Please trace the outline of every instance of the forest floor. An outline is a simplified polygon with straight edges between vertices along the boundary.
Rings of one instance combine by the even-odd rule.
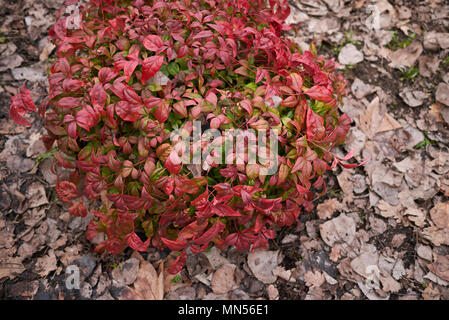
[[[116,256],[93,254],[93,244],[86,240],[85,233],[89,219],[70,216],[67,207],[59,201],[54,189],[55,177],[51,170],[51,160],[39,157],[45,150],[39,139],[44,132],[42,122],[37,118],[29,129],[14,124],[9,118],[10,99],[25,82],[34,97],[44,97],[47,91],[45,70],[51,64],[54,47],[48,39],[48,31],[63,0],[32,1],[28,0],[0,0],[0,299],[269,299],[449,299],[449,4],[443,0],[320,0],[291,0],[292,12],[288,22],[298,25],[299,31],[289,35],[305,50],[313,40],[319,53],[340,63],[339,70],[349,82],[351,90],[341,109],[353,119],[351,132],[341,153],[354,149],[358,162],[370,156],[368,164],[353,170],[336,169],[327,176],[328,192],[316,201],[316,210],[302,214],[300,227],[279,229],[267,252],[241,253],[232,248],[220,253],[214,249],[198,255],[189,255],[185,268],[175,277],[165,271],[175,257],[171,254],[154,250],[138,255],[129,249]],[[76,265],[81,272],[79,289],[68,287],[69,267]]]

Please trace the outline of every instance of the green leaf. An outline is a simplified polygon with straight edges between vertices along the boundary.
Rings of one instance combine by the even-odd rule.
[[[152,182],[156,181],[160,178],[162,177],[166,170],[165,168],[160,168],[160,167],[155,169],[150,177],[150,181]],[[158,163],[159,165],[159,162]]]
[[[420,149],[428,145],[432,145],[436,144],[436,142],[428,138],[428,133],[427,131],[423,131],[424,136],[425,136],[424,140],[420,142],[416,145],[413,147],[416,149]]]
[[[420,142],[416,145],[414,147],[415,149],[419,149],[423,148],[428,145],[430,144],[430,143],[429,139],[425,138],[424,140]]]
[[[175,276],[171,281],[171,283],[179,283],[181,281],[181,277],[179,274]]]
[[[151,83],[149,86],[150,91],[155,92],[161,91],[163,89],[162,86],[156,83]]]
[[[163,64],[159,70],[162,73],[166,76],[168,77],[170,75],[168,71],[168,66],[165,64]]]
[[[53,158],[53,153],[57,151],[57,148],[54,148],[50,150],[43,154],[38,156],[35,161],[35,165],[33,169],[37,168],[42,161],[49,158]]]
[[[167,69],[170,75],[175,76],[179,73],[180,69],[179,65],[177,64],[179,63],[173,62],[169,64]]]
[[[329,110],[330,109],[329,105],[325,104],[321,101],[314,101],[310,103],[310,105],[311,109],[316,113],[320,115],[322,115],[326,114]]]
[[[259,87],[253,82],[251,83],[249,83],[244,86],[246,88],[252,89],[253,91],[257,91],[255,90]]]

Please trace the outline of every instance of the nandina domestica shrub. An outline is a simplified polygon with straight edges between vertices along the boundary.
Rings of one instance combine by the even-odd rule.
[[[41,104],[38,111],[45,121],[45,146],[53,152],[57,166],[72,170],[68,180],[57,179],[56,190],[61,200],[69,204],[71,215],[87,216],[86,202],[102,204],[94,210],[86,235],[90,239],[103,232],[107,238],[94,249],[118,254],[128,246],[144,252],[150,245],[161,249],[165,247],[180,253],[169,271],[179,273],[185,262],[188,248],[194,253],[202,252],[212,244],[220,248],[233,245],[239,250],[268,248],[268,239],[274,239],[274,226],[289,226],[297,223],[301,210],[311,211],[314,196],[325,192],[323,173],[351,157],[337,158],[331,150],[344,142],[351,122],[347,114],[339,115],[338,106],[345,91],[345,80],[334,72],[335,62],[316,55],[314,49],[304,52],[281,34],[291,28],[284,23],[290,11],[286,1],[270,0],[268,5],[262,0],[197,0],[159,1],[92,0],[78,8],[79,22],[75,25],[62,16],[50,30],[50,35],[57,47],[57,60],[49,70],[49,96]],[[21,125],[30,125],[22,115],[35,109],[29,90],[24,87],[12,98],[10,117]],[[200,155],[200,162],[189,163],[189,154]],[[228,143],[233,137],[240,138],[241,145]],[[256,153],[268,162],[252,161]],[[264,144],[251,144],[262,136]],[[356,165],[341,164],[348,169]]]

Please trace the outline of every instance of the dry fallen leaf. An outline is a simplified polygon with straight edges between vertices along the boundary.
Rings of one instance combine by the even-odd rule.
[[[444,120],[441,114],[441,110],[442,111],[444,107],[442,104],[436,103],[432,103],[434,104],[430,105],[428,113],[433,117],[436,122],[444,122]]]
[[[379,200],[379,201],[377,205],[378,213],[382,216],[386,218],[388,218],[393,217],[397,219],[401,219],[401,213],[402,209],[403,209],[401,205],[395,206],[390,205],[389,203],[383,200]]]
[[[394,51],[387,51],[387,58],[392,62],[388,65],[393,68],[404,67],[409,67],[413,66],[422,53],[423,49],[422,45],[419,41],[415,41],[411,44],[405,48]]]
[[[439,277],[444,280],[449,281],[449,256],[437,255],[436,256],[436,261],[433,263],[428,265],[429,270],[431,271]]]
[[[266,290],[267,290],[267,292],[269,300],[279,300],[279,293],[277,288],[273,285],[269,285]]]
[[[248,256],[248,265],[251,270],[256,278],[266,284],[272,283],[276,281],[277,277],[273,274],[273,270],[278,266],[278,251],[274,251],[256,250],[255,252],[251,252]]]
[[[373,276],[374,268],[378,269],[379,258],[379,254],[376,252],[372,252],[366,251],[368,252],[364,252],[359,256],[353,259],[350,264],[353,270],[365,278],[370,278]]]
[[[441,183],[440,189],[444,194],[447,197],[449,197],[449,176],[447,173],[446,176],[442,177],[440,180],[440,185]]]
[[[430,240],[434,245],[439,246],[442,244],[449,245],[449,228],[447,228],[441,229],[436,226],[432,226],[432,227],[425,228],[422,232],[425,239]]]
[[[47,255],[44,256],[38,259],[34,268],[35,268],[35,272],[39,274],[41,277],[45,277],[51,272],[57,269],[57,260],[55,254],[53,250],[50,250]]]
[[[151,263],[141,258],[139,271],[137,277],[137,278],[134,282],[132,287],[126,287],[123,291],[120,297],[121,300],[163,300],[164,296],[164,275],[163,268],[164,264],[162,261],[159,267],[159,275],[158,273]]]
[[[274,275],[278,277],[287,281],[294,282],[296,282],[296,280],[292,275],[292,270],[286,270],[285,267],[281,266],[278,266],[272,271]]]
[[[318,215],[320,219],[329,219],[333,214],[333,213],[341,208],[341,204],[339,203],[337,199],[333,198],[332,199],[328,199],[326,200],[322,203],[318,204],[317,209],[317,215]]]
[[[377,95],[370,103],[366,109],[366,111],[359,116],[360,120],[360,128],[365,134],[369,139],[373,138],[376,134],[389,131],[398,129],[402,127],[400,123],[398,122],[389,114],[387,112],[385,104],[381,102]]]
[[[432,220],[435,224],[437,226],[440,228],[449,228],[449,201],[442,203],[437,203],[430,211],[430,215]]]
[[[380,280],[382,284],[382,287],[383,291],[388,292],[395,293],[399,291],[402,287],[401,284],[394,279],[389,275],[386,277],[380,277]]]
[[[317,270],[313,271],[307,271],[304,276],[304,280],[306,284],[306,286],[311,287],[319,287],[325,282],[325,278],[321,272]]]
[[[430,283],[422,293],[422,296],[424,300],[439,300],[440,298],[440,292],[438,288],[431,283]]]
[[[341,255],[341,250],[339,246],[340,245],[334,245],[331,250],[331,251],[329,255],[330,260],[332,260],[334,262],[338,261],[340,259]]]
[[[132,257],[127,260],[120,263],[112,272],[112,277],[118,285],[130,285],[137,279],[140,262],[137,258]]]
[[[354,192],[354,186],[352,180],[352,173],[349,173],[351,172],[345,170],[340,173],[337,177],[338,183],[343,192],[344,196],[343,201],[345,203],[350,203],[353,201],[354,195],[353,190]]]
[[[218,269],[214,272],[211,281],[211,285],[212,291],[216,294],[223,294],[235,289],[238,288],[238,284],[236,283],[235,274],[236,265],[232,264],[224,264]]]
[[[438,86],[435,95],[436,101],[447,106],[449,106],[449,85],[443,82],[441,82]]]
[[[353,219],[345,214],[341,214],[341,215],[320,225],[320,234],[325,243],[331,247],[336,243],[343,242],[347,244],[351,244],[355,238],[356,229],[356,225]]]
[[[418,208],[407,208],[404,213],[404,214],[410,221],[414,222],[415,225],[420,227],[424,227],[425,226],[426,214],[424,211]]]
[[[376,133],[378,133],[390,131],[402,128],[401,124],[397,121],[388,113],[387,112],[382,120],[382,121],[377,129]]]
[[[4,262],[1,258],[0,265],[0,279],[5,278],[13,279],[18,275],[25,271],[25,269],[22,263],[21,258],[17,257],[11,257],[6,259]]]

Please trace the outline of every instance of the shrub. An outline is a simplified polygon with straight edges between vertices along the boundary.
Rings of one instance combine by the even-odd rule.
[[[323,174],[352,155],[339,159],[330,150],[343,143],[350,127],[350,117],[338,113],[338,106],[345,91],[345,80],[334,72],[335,62],[316,55],[314,48],[304,52],[281,34],[291,28],[284,23],[290,11],[286,1],[270,0],[269,7],[262,0],[195,0],[160,1],[91,0],[79,10],[81,17],[78,28],[67,28],[68,17],[61,16],[49,33],[57,48],[57,59],[49,70],[49,96],[39,106],[39,114],[44,118],[47,134],[43,137],[46,147],[52,150],[57,166],[72,170],[69,180],[57,181],[56,190],[61,200],[69,204],[71,214],[84,217],[88,214],[84,201],[101,204],[95,209],[86,234],[89,239],[102,232],[108,237],[94,249],[118,254],[128,246],[143,252],[151,245],[157,248],[167,247],[180,253],[169,272],[177,273],[184,266],[188,246],[193,253],[201,252],[213,244],[219,248],[233,245],[240,250],[268,248],[268,239],[274,239],[274,226],[290,226],[297,222],[302,208],[310,212],[314,195],[326,192]],[[247,161],[256,149],[246,150],[240,163],[222,164],[209,146],[225,148],[224,133],[251,128],[255,130],[271,129],[277,136],[266,145],[278,144],[275,172],[264,174],[267,165]],[[219,133],[211,143],[188,144],[186,149],[207,154],[206,163],[198,166],[179,163],[180,151],[187,150],[170,135],[182,129],[189,134],[194,130],[195,121],[200,121],[202,129],[216,129]],[[24,86],[12,100],[10,114],[12,119],[23,125],[30,125],[22,115],[35,109],[29,92]],[[237,150],[231,146],[229,159],[236,160]]]

